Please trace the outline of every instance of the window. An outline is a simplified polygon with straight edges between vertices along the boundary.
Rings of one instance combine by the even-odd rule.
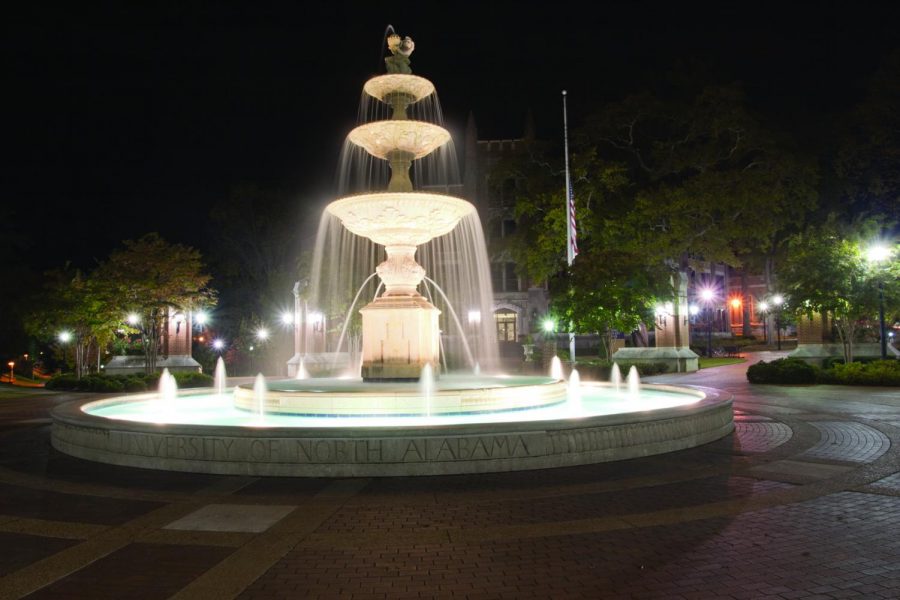
[[[506,309],[495,310],[494,316],[496,325],[498,341],[505,342],[515,342],[517,339],[516,325],[517,315],[514,311]]]

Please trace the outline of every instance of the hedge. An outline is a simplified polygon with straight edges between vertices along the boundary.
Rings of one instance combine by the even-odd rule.
[[[138,373],[134,374],[109,376],[92,374],[77,380],[74,374],[63,374],[54,377],[47,382],[45,388],[52,390],[58,390],[103,393],[154,391],[158,387],[159,373]],[[173,374],[179,388],[189,388],[212,387],[214,378],[209,375],[197,372],[177,372]]]
[[[751,383],[782,384],[810,384],[814,383],[848,385],[900,386],[900,360],[875,360],[867,362],[854,362],[847,364],[840,362],[831,362],[828,368],[821,369],[796,358],[784,358],[767,363],[762,361],[748,368],[747,377]]]

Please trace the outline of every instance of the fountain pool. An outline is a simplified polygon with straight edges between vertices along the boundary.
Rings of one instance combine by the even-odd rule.
[[[688,448],[716,440],[733,430],[731,396],[718,390],[645,384],[637,397],[606,383],[581,382],[576,393],[554,404],[534,408],[428,415],[428,399],[419,393],[420,410],[417,414],[321,416],[276,414],[235,407],[232,389],[221,395],[204,390],[180,391],[176,410],[165,412],[165,423],[160,423],[160,395],[148,394],[66,404],[54,410],[53,446],[67,454],[99,462],[146,468],[209,473],[286,476],[389,476],[473,473],[550,468],[626,459]],[[312,378],[310,389],[334,390],[335,381],[322,381],[319,389]],[[447,392],[447,376],[434,393]],[[345,389],[353,389],[360,382],[344,382]],[[516,388],[514,377],[508,390]]]

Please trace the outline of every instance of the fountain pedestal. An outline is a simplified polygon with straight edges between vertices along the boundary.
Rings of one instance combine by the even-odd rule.
[[[420,295],[410,296],[382,296],[360,310],[362,317],[363,362],[361,375],[365,381],[392,380],[418,380],[425,364],[431,364],[436,373],[439,369],[439,338],[438,317],[441,312]]]

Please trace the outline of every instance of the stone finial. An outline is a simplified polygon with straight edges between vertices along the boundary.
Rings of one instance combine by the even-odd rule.
[[[391,56],[385,58],[385,61],[388,73],[411,74],[410,61],[410,55],[414,51],[415,45],[414,41],[408,36],[402,38],[396,34],[392,34],[387,39],[388,48],[391,52]]]

